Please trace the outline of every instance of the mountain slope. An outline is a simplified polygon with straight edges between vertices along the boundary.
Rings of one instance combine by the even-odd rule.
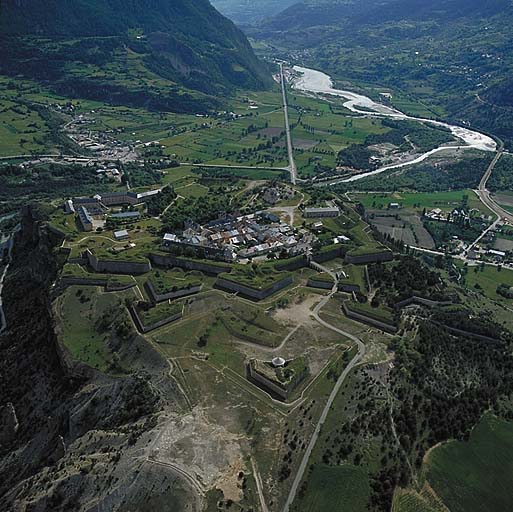
[[[70,86],[70,92],[96,98],[105,87],[109,90],[108,96],[119,101],[135,101],[137,95],[144,94],[144,102],[152,104],[163,93],[169,95],[169,89],[175,88],[169,106],[179,110],[189,110],[196,104],[210,105],[215,103],[214,98],[206,98],[201,95],[214,96],[228,94],[234,87],[265,88],[269,82],[267,70],[254,54],[245,36],[228,20],[215,10],[207,0],[29,0],[5,0],[0,11],[0,28],[2,48],[7,50],[0,63],[0,72],[21,73],[53,82],[61,92]],[[179,87],[190,89],[189,94],[183,94]]]
[[[212,0],[212,4],[223,14],[238,24],[251,24],[276,15],[291,5],[295,4],[297,0],[259,0],[256,2],[252,0]]]
[[[279,28],[285,31],[302,27],[342,25],[355,28],[368,25],[382,25],[388,22],[396,22],[402,20],[421,22],[434,21],[443,25],[450,23],[459,18],[489,17],[499,13],[512,4],[506,0],[434,0],[426,2],[425,0],[306,0],[294,4],[285,9],[280,13],[264,21],[261,26]]]

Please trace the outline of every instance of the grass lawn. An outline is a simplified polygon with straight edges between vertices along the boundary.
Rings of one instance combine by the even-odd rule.
[[[333,284],[333,277],[329,274],[326,272],[322,272],[311,277],[313,278],[310,278],[314,280],[317,281],[325,282]]]
[[[57,229],[66,235],[74,237],[80,235],[80,229],[77,222],[75,215],[65,214],[61,208],[58,208],[52,213],[50,222],[51,226]]]
[[[210,190],[204,186],[194,182],[191,183],[186,185],[182,187],[175,188],[176,193],[181,196],[185,198],[197,198],[206,196]]]
[[[243,340],[267,346],[278,346],[287,333],[282,325],[275,321],[272,316],[264,312],[261,308],[243,303],[234,303],[228,308],[224,309],[220,315],[221,321],[225,328],[234,336]]]
[[[504,421],[490,415],[484,417],[473,431],[468,442],[453,441],[436,448],[429,454],[425,469],[425,475],[432,487],[452,512],[482,512],[511,510],[513,499],[513,488],[511,484],[513,477],[513,423]]]
[[[342,270],[346,274],[347,278],[345,280],[342,275],[340,282],[342,284],[351,284],[358,285],[361,291],[365,292],[366,288],[365,271],[365,267],[350,264],[344,266]]]
[[[159,270],[153,270],[149,276],[149,280],[158,294],[164,294],[173,291],[181,290],[189,287],[202,285],[202,277],[200,273],[196,272],[185,272],[179,269],[167,270],[157,269]]]
[[[166,319],[175,315],[183,311],[183,304],[179,302],[175,303],[164,302],[146,310],[142,309],[138,309],[138,315],[141,321],[146,328],[156,323]]]
[[[349,464],[332,467],[319,464],[314,466],[313,471],[309,477],[307,491],[302,499],[297,500],[292,510],[300,512],[341,511],[346,510],[352,512],[367,511],[367,504],[370,493],[370,487],[367,473],[361,468]]]
[[[121,301],[125,294],[121,293],[99,293],[98,288],[79,286],[73,286],[68,288],[58,300],[56,307],[59,313],[60,325],[62,332],[61,341],[70,352],[74,358],[102,371],[107,370],[112,361],[112,354],[107,345],[109,334],[97,331],[96,322],[105,310],[112,306],[121,307]]]
[[[258,266],[254,269],[250,266],[237,266],[230,274],[222,274],[221,277],[227,280],[247,286],[258,290],[262,290],[267,288],[279,281],[288,277],[291,274],[287,272],[278,272],[270,265],[264,265],[266,264]]]
[[[72,264],[66,263],[63,269],[62,276],[66,278],[102,279],[106,280],[110,284],[128,285],[136,283],[132,276],[119,274],[113,275],[100,273],[90,272],[82,266],[77,264]]]
[[[353,301],[346,301],[346,305],[349,310],[366,315],[375,319],[381,321],[392,324],[394,323],[393,311],[392,309],[382,305],[376,308],[372,307],[369,303],[361,303]]]

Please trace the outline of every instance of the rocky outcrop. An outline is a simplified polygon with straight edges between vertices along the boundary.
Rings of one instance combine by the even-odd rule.
[[[4,406],[0,407],[0,448],[4,446],[9,445],[15,438],[19,428],[19,423],[17,418],[15,409],[12,403],[9,403]]]
[[[148,441],[143,436],[157,424],[157,415],[163,403],[169,411],[178,411],[180,402],[176,385],[168,378],[169,366],[157,352],[141,343],[133,373],[111,377],[72,360],[59,344],[53,314],[52,295],[60,292],[54,285],[59,274],[61,264],[58,249],[62,239],[46,229],[44,210],[28,206],[23,213],[22,227],[17,235],[3,294],[9,329],[0,339],[0,512],[17,510],[62,512],[66,511],[83,512],[96,508],[112,510],[124,505],[127,509],[133,508],[131,499],[144,500],[150,498],[153,482],[140,478],[134,483],[134,475],[146,472],[134,452],[141,453]],[[189,488],[174,476],[161,491],[178,512],[183,509],[183,504],[196,499]]]

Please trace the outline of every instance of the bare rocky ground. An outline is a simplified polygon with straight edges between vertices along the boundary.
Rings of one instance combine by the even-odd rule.
[[[66,511],[89,511],[202,510],[201,496],[188,479],[173,467],[161,466],[148,462],[151,450],[158,447],[168,425],[163,419],[170,415],[178,416],[187,410],[187,402],[170,373],[169,363],[140,337],[133,335],[120,352],[131,373],[117,377],[104,375],[71,360],[58,342],[54,314],[51,304],[51,292],[58,269],[57,240],[42,226],[37,212],[27,209],[22,229],[17,238],[10,271],[5,282],[4,295],[8,329],[0,338],[0,510],[21,512]]]
[[[244,500],[243,477],[252,470],[248,465],[249,439],[240,430],[240,399],[223,401],[223,408],[206,399],[191,400],[179,379],[179,371],[154,345],[135,333],[121,343],[117,353],[123,366],[130,373],[114,376],[100,373],[72,359],[58,342],[59,326],[52,301],[60,292],[54,285],[58,270],[56,249],[60,244],[43,226],[34,212],[27,211],[22,230],[17,240],[10,271],[5,283],[6,313],[9,329],[0,340],[0,511],[19,512],[73,511],[86,512],[204,511],[213,488],[226,500],[238,503]],[[210,381],[204,390],[215,388],[216,382]]]

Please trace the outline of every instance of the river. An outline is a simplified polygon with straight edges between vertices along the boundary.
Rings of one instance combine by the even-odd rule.
[[[390,170],[420,163],[435,154],[450,149],[473,149],[492,152],[497,150],[497,144],[492,138],[484,134],[462,127],[434,120],[410,116],[388,106],[378,103],[367,97],[353,92],[334,88],[332,80],[328,75],[320,71],[294,65],[294,69],[299,76],[293,81],[292,86],[295,90],[316,94],[330,95],[345,98],[344,107],[355,113],[397,119],[411,120],[449,129],[456,138],[460,139],[463,144],[457,145],[443,145],[410,160],[381,167],[373,171],[363,173],[347,178],[336,180],[336,182],[350,182],[355,181]]]

